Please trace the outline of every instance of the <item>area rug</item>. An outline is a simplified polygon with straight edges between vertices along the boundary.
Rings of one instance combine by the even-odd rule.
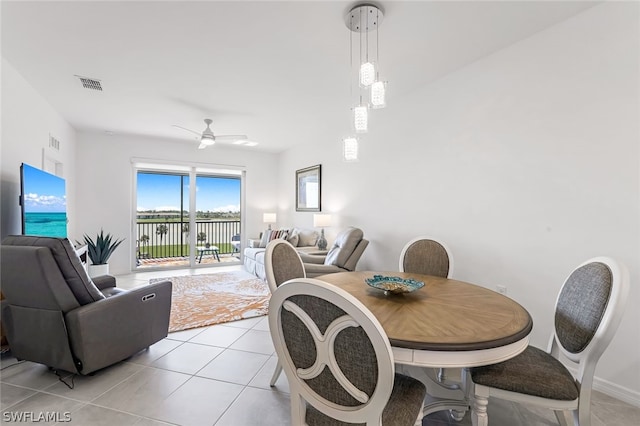
[[[167,280],[171,281],[173,285],[169,332],[177,331],[265,315],[268,313],[268,302],[271,295],[267,284],[253,275],[243,271],[232,271],[201,275],[180,276],[151,279],[150,283]]]

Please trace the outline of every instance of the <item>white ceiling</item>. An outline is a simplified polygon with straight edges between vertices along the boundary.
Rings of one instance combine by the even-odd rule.
[[[213,119],[212,130],[217,134],[246,134],[261,145],[253,149],[275,152],[308,140],[309,136],[331,128],[339,139],[349,132],[350,94],[349,33],[343,17],[356,2],[330,1],[246,2],[199,1],[88,2],[84,1],[58,2],[2,1],[1,20],[2,56],[77,130],[134,134],[173,139],[197,146],[189,133],[171,126],[175,124],[201,132],[205,116]],[[396,99],[457,69],[568,18],[596,4],[582,1],[551,1],[527,2],[510,0],[495,2],[380,1],[385,17],[379,31],[381,76],[388,81],[390,109]],[[74,74],[100,79],[104,92],[83,89]]]

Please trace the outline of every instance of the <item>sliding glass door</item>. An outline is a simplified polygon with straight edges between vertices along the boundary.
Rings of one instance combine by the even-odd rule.
[[[184,170],[153,170],[136,168],[136,216],[135,223],[136,255],[135,264],[137,268],[171,268],[237,264],[240,260],[239,248],[241,225],[241,175],[225,173],[191,167]]]
[[[137,178],[136,239],[137,267],[186,267],[190,265],[189,256],[191,252],[189,241],[189,174],[177,173],[138,171]]]
[[[203,263],[206,255],[212,256],[214,260],[221,260],[216,258],[216,254],[231,255],[235,260],[239,260],[239,254],[235,242],[240,240],[240,177],[223,177],[212,175],[197,174],[196,179],[196,243],[197,263]]]

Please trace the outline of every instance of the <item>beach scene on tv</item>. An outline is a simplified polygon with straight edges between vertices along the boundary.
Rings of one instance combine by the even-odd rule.
[[[66,202],[65,181],[61,178],[23,163],[22,171],[23,189],[24,234],[36,236],[67,237],[67,221]]]

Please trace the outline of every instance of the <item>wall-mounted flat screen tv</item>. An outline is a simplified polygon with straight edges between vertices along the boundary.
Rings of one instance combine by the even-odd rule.
[[[38,236],[67,237],[67,218],[66,199],[65,180],[59,177],[24,163],[21,166],[21,192],[20,201],[22,213],[22,234],[27,235]]]

